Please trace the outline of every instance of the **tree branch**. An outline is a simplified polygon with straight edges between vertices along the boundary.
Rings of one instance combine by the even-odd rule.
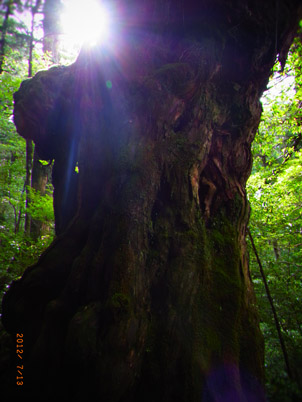
[[[293,379],[292,372],[290,367],[288,355],[285,343],[283,338],[280,324],[276,310],[274,304],[269,288],[260,258],[259,257],[252,235],[249,228],[247,228],[247,232],[249,236],[253,250],[259,266],[260,272],[262,277],[266,292],[271,308],[273,315],[277,331],[281,347],[283,354],[286,367],[286,370],[290,379]]]

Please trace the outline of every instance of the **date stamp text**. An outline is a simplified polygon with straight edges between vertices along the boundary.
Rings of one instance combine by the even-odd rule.
[[[23,375],[24,365],[22,364],[24,347],[24,342],[23,333],[17,333],[16,336],[16,356],[17,360],[16,371],[17,369],[16,378],[16,385],[18,386],[22,386],[23,384]]]

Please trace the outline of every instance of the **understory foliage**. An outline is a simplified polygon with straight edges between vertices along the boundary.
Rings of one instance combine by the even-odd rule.
[[[32,166],[29,174],[26,170],[26,141],[17,134],[13,119],[13,93],[17,91],[22,81],[33,75],[38,71],[48,69],[54,61],[53,56],[44,42],[45,28],[42,20],[48,18],[48,29],[52,30],[52,24],[57,24],[58,18],[51,6],[58,2],[42,0],[4,0],[0,5],[0,150],[0,299],[11,281],[19,277],[27,266],[33,264],[53,239],[54,234],[53,191],[50,179],[42,195],[33,189],[31,183],[27,184],[27,176],[32,173]],[[42,231],[36,236],[32,236],[30,232],[25,235],[26,217],[41,224]],[[70,63],[71,59],[63,48],[59,56],[63,62]],[[45,165],[45,161],[39,161]]]
[[[301,40],[297,38],[291,49],[284,72],[278,72],[278,65],[269,85],[270,90],[264,94],[263,103],[264,110],[261,123],[253,145],[254,164],[252,174],[248,182],[248,191],[251,208],[250,228],[261,260],[280,325],[288,357],[291,374],[287,372],[274,319],[256,259],[252,249],[250,251],[250,262],[261,318],[261,327],[265,340],[265,359],[268,397],[270,401],[295,401],[302,400],[302,311],[301,307],[302,295],[302,150],[302,57]]]
[[[34,263],[43,250],[49,245],[53,238],[53,224],[54,218],[53,214],[52,189],[50,185],[48,194],[41,196],[31,188],[30,193],[31,201],[28,211],[32,217],[45,223],[49,228],[48,232],[35,241],[24,233],[24,223],[26,208],[26,188],[25,184],[26,168],[26,142],[16,131],[13,121],[13,93],[17,91],[22,81],[26,78],[27,68],[26,58],[20,63],[18,52],[12,50],[7,52],[4,62],[4,70],[0,76],[0,251],[0,294],[1,298],[10,282],[22,275],[26,267]],[[35,72],[48,66],[48,59],[35,54],[33,68]]]

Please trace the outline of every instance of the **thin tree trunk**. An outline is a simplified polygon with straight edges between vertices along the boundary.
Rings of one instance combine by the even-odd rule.
[[[274,251],[276,261],[278,261],[280,258],[280,248],[278,244],[278,241],[275,239],[273,239],[272,243]]]
[[[46,190],[49,179],[51,176],[51,165],[47,165],[45,166],[39,162],[40,159],[35,146],[33,160],[33,164],[32,175],[31,186],[36,192],[42,196],[46,195]],[[49,231],[49,225],[41,220],[32,218],[31,221],[31,228],[30,232],[33,240],[38,240],[41,236]]]
[[[10,0],[8,0],[6,4],[7,4],[6,12],[5,15],[2,27],[2,31],[0,43],[0,75],[3,71],[3,68],[5,52],[6,39],[6,35],[7,33],[9,16],[11,15],[11,9],[12,1]]]
[[[29,213],[30,197],[30,190],[32,178],[33,163],[34,147],[33,143],[31,139],[26,139],[26,178],[25,182],[26,186],[26,193],[25,216],[25,234],[30,237],[31,227],[31,217]],[[31,78],[32,76],[33,54],[34,44],[34,39],[35,17],[41,3],[41,0],[37,0],[35,5],[31,11],[31,29],[29,43],[28,71],[28,77]]]
[[[43,11],[44,12],[43,27],[44,32],[43,45],[43,51],[48,52],[51,56],[54,63],[59,63],[59,48],[58,50],[59,42],[59,31],[60,33],[59,21],[60,13],[62,5],[61,0],[45,0]]]
[[[15,232],[16,234],[19,233],[21,220],[22,216],[22,208],[21,206],[18,213],[17,224],[16,222]]]
[[[44,15],[43,24],[44,35],[43,42],[43,51],[51,54],[52,58],[55,63],[59,63],[58,46],[58,29],[59,13],[61,1],[59,0],[47,0],[44,2],[43,11]],[[46,194],[46,187],[51,177],[51,166],[44,166],[38,161],[41,159],[37,152],[37,148],[35,148],[33,161],[32,182],[32,188],[42,196]],[[49,225],[42,221],[37,219],[31,219],[31,235],[34,240],[36,240],[44,233],[49,232]],[[40,6],[37,2],[36,9]]]
[[[31,177],[32,173],[33,148],[33,141],[27,138],[26,143],[26,174],[25,185],[26,191],[25,212],[25,217],[24,230],[26,235],[28,236],[30,235],[31,219],[29,212],[30,196]]]
[[[28,76],[29,78],[32,77],[32,63],[33,59],[34,39],[35,19],[35,17],[39,9],[41,2],[41,0],[36,0],[36,2],[35,6],[32,7],[31,12],[31,29],[29,43],[29,48],[28,67]]]
[[[286,368],[289,378],[293,378],[292,376],[287,349],[284,341],[280,324],[274,302],[272,297],[270,291],[264,270],[259,256],[252,236],[251,232],[248,227],[247,230],[251,243],[254,252],[260,271],[261,275],[265,288],[266,293],[270,304],[274,319],[276,328],[278,334],[279,340],[283,355]]]

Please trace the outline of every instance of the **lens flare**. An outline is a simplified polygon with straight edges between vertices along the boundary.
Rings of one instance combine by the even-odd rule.
[[[104,42],[108,39],[110,32],[110,17],[107,9],[99,2],[95,0],[66,0],[63,2],[64,10],[61,16],[61,24],[64,36],[64,40],[71,46],[79,45],[80,46],[84,44],[91,46],[97,43]]]

